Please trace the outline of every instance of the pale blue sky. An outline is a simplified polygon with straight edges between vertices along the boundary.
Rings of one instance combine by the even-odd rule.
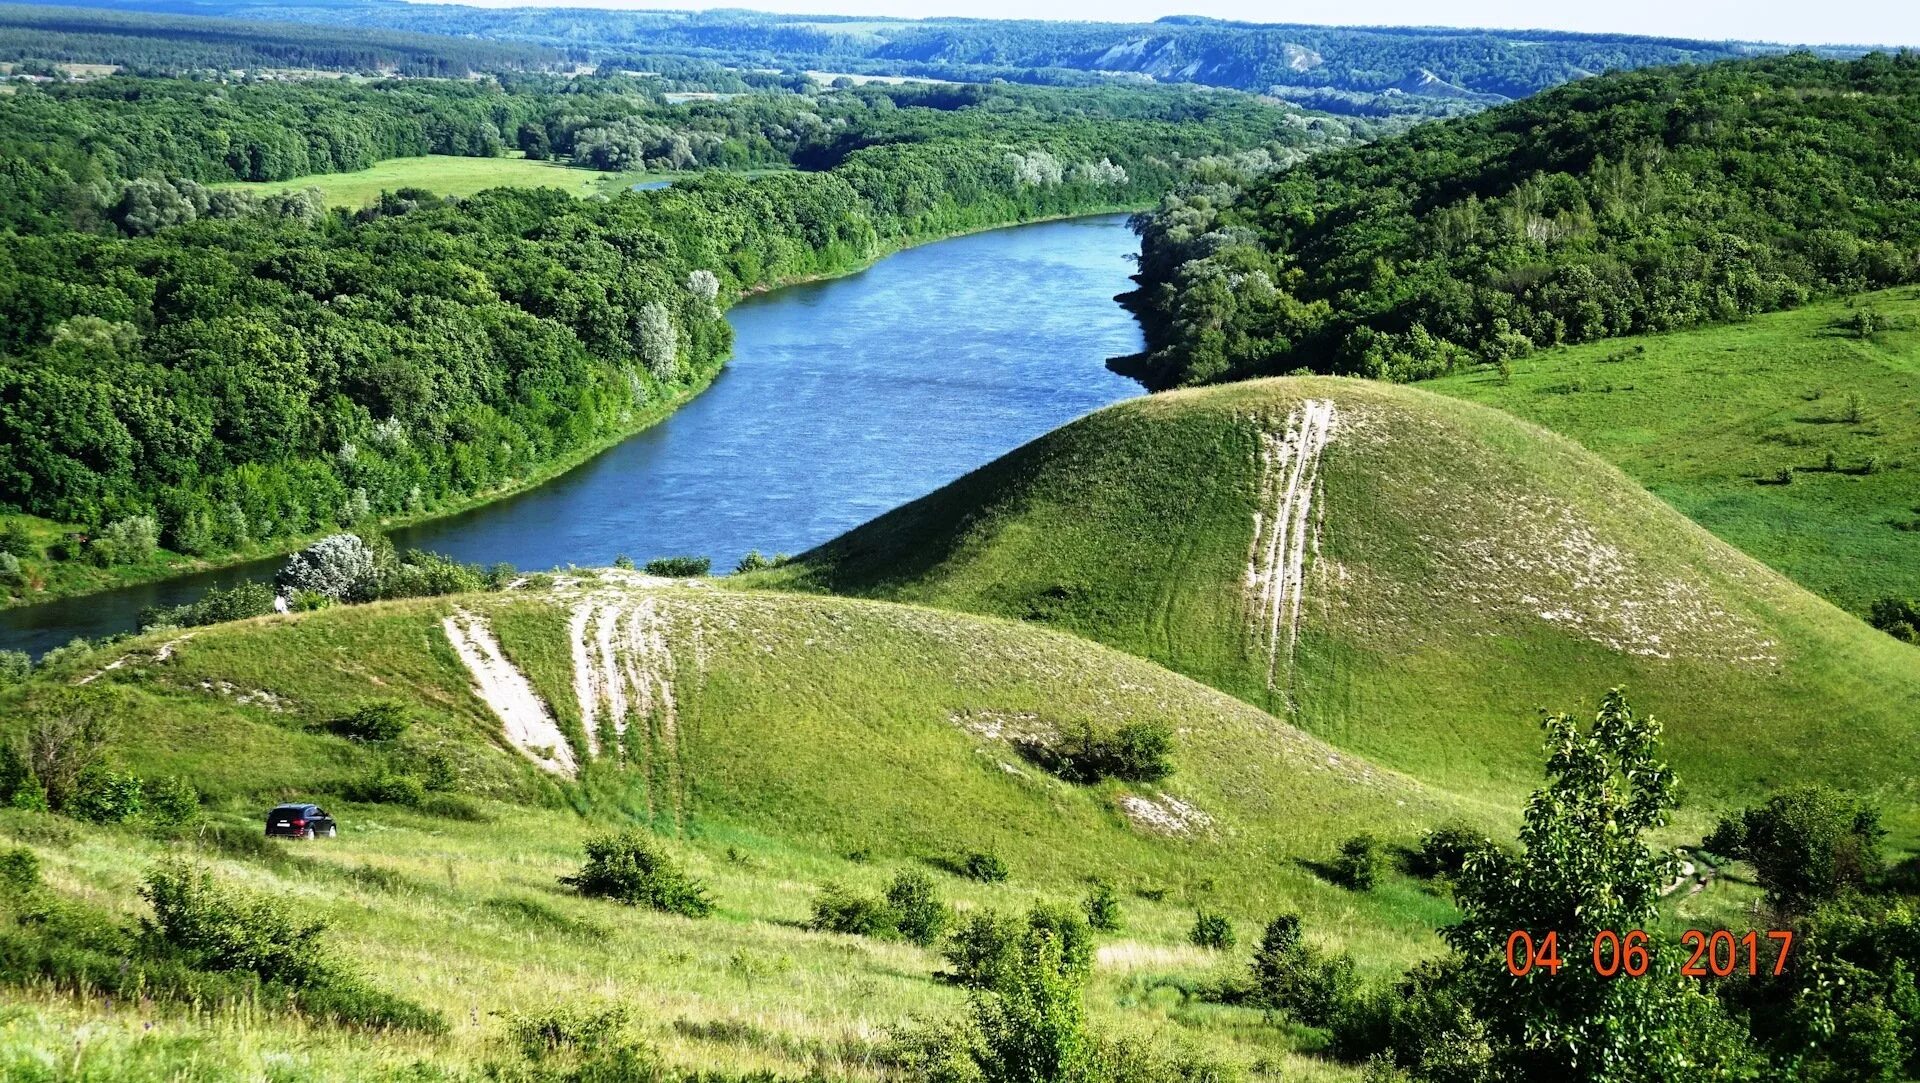
[[[877,14],[903,16],[961,15],[994,18],[1095,19],[1113,21],[1147,21],[1166,14],[1193,14],[1267,22],[1298,22],[1343,25],[1429,25],[1539,28],[1806,43],[1856,43],[1920,45],[1920,2],[1875,0],[1605,0],[1600,3],[1528,0],[1288,0],[1262,3],[1255,0],[834,0],[740,0],[726,5],[691,0],[460,0],[485,6],[546,6],[666,9],[700,9],[722,6],[789,13]]]

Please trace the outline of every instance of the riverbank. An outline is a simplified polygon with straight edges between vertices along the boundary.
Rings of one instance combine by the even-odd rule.
[[[57,602],[105,592],[202,575],[283,556],[338,528],[290,537],[216,557],[192,557],[164,552],[144,564],[102,568],[78,560],[58,561],[44,566],[48,571],[69,573],[65,580],[48,577],[47,589],[7,598],[1,609]],[[451,500],[421,514],[388,516],[360,527],[394,532],[450,519],[500,501],[529,492],[579,468],[670,417],[707,390],[732,357],[700,373],[673,394],[637,412],[631,424],[557,458],[521,478],[480,493]],[[1021,226],[1123,213],[1138,209],[1138,204],[1107,204],[1070,213],[1008,219],[970,228],[918,235],[882,244],[867,258],[830,273],[785,276],[775,282],[741,292],[727,303],[729,310],[742,299],[812,282],[821,282],[855,275],[902,251],[953,238]],[[56,541],[67,527],[33,519],[40,538]]]

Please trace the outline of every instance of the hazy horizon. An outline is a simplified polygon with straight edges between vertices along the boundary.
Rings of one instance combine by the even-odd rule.
[[[789,15],[858,15],[910,18],[954,17],[1143,22],[1171,15],[1191,15],[1264,23],[1300,23],[1333,26],[1416,26],[1561,31],[1816,45],[1920,46],[1920,5],[1902,6],[1851,0],[1819,6],[1715,0],[1677,5],[1668,0],[1625,0],[1597,9],[1539,5],[1518,0],[1458,0],[1440,6],[1417,0],[1304,0],[1282,8],[1244,0],[1070,0],[1041,7],[1018,0],[756,0],[750,3],[710,3],[699,0],[412,0],[480,7],[557,7],[626,10],[747,10]]]

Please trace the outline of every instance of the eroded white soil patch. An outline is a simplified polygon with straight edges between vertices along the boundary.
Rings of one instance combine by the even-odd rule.
[[[1208,827],[1213,823],[1212,817],[1197,807],[1167,794],[1151,798],[1125,794],[1118,798],[1118,805],[1130,821],[1140,828],[1168,835],[1188,835]]]
[[[1338,414],[1330,400],[1306,400],[1291,411],[1282,431],[1261,431],[1259,493],[1244,583],[1247,611],[1252,632],[1267,652],[1267,688],[1276,689],[1290,668],[1297,641],[1308,559],[1319,550],[1319,461],[1337,431]]]
[[[569,615],[570,647],[574,665],[574,689],[592,755],[619,755],[629,725],[652,723],[657,740],[670,748],[677,738],[678,713],[674,690],[675,664],[668,638],[668,619],[663,602],[655,595],[589,597],[575,603]],[[604,748],[599,735],[610,732],[616,747]]]
[[[501,721],[507,740],[544,770],[572,777],[578,774],[573,752],[550,709],[521,670],[504,655],[485,618],[461,609],[442,621],[442,629],[473,680],[475,693]]]

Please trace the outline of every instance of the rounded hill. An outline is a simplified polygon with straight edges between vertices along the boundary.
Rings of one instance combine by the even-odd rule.
[[[1724,797],[1810,778],[1888,791],[1909,807],[1920,657],[1721,542],[1575,444],[1495,410],[1369,381],[1308,376],[1162,394],[1099,411],[767,574],[773,582],[1009,616],[1059,627],[1158,662],[1262,707],[1347,750],[1457,790],[1519,790],[1537,773],[1536,708],[1570,709],[1619,684],[1666,723],[1671,754],[1693,792]]]

